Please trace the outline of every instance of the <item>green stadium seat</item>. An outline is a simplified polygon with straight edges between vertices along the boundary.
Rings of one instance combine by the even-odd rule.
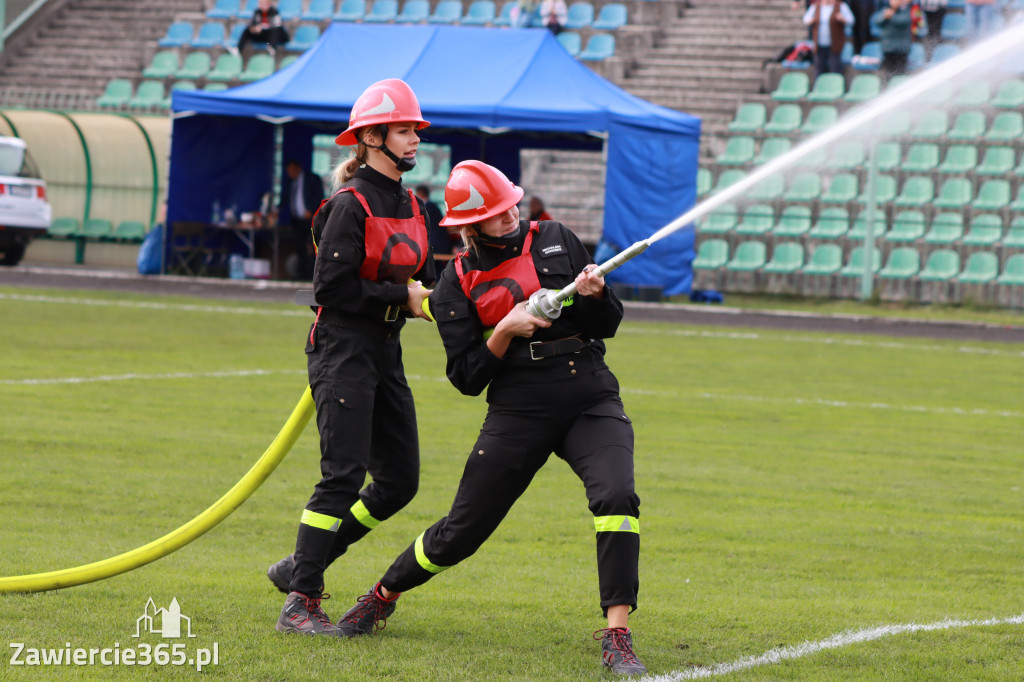
[[[973,142],[984,134],[986,125],[984,113],[974,110],[969,110],[958,115],[952,127],[947,134],[947,138],[952,141],[965,142]]]
[[[914,242],[922,238],[925,233],[925,216],[920,210],[906,210],[898,213],[894,218],[892,228],[886,235],[886,240],[892,242]]]
[[[135,221],[129,220],[120,222],[113,230],[113,236],[115,239],[132,241],[141,241],[145,236],[147,231],[145,224],[140,221]]]
[[[846,277],[858,277],[863,274],[865,263],[864,247],[860,246],[853,249],[848,262],[840,271],[841,276]],[[876,247],[872,247],[870,264],[872,272],[877,274],[880,268],[881,260],[880,250]]]
[[[1003,246],[1007,248],[1024,248],[1024,216],[1018,216],[1012,220],[1008,229],[1003,238]]]
[[[902,84],[909,80],[910,76],[906,74],[901,74],[889,78],[886,83],[886,90],[889,91],[893,90],[897,88]]]
[[[977,148],[972,145],[951,145],[947,150],[945,158],[937,169],[940,173],[951,174],[964,174],[973,170],[977,164],[978,155]]]
[[[814,134],[820,132],[833,125],[838,118],[838,109],[833,105],[817,105],[810,110],[803,124],[798,131],[805,134]]]
[[[982,161],[975,169],[975,173],[979,175],[990,176],[1000,176],[1008,174],[1014,169],[1015,161],[1015,152],[1012,147],[998,146],[987,148]]]
[[[863,143],[859,141],[854,140],[841,142],[837,144],[830,154],[826,163],[826,168],[837,170],[857,170],[864,166],[866,162],[866,151]]]
[[[861,211],[853,222],[850,230],[846,235],[846,239],[857,242],[864,242],[867,232],[867,211]],[[888,228],[886,222],[884,211],[876,211],[875,216],[875,222],[873,228],[873,236],[875,240],[886,238]]]
[[[742,165],[750,163],[753,159],[755,150],[755,143],[753,138],[748,136],[733,136],[728,139],[725,150],[716,158],[716,162],[722,165]]]
[[[896,179],[892,176],[879,174],[876,178],[875,189],[876,203],[880,205],[888,203],[895,199],[897,186]],[[866,181],[861,188],[861,194],[858,198],[858,203],[867,205],[869,198],[870,200],[868,183]]]
[[[821,175],[816,172],[801,173],[794,177],[789,189],[783,195],[783,200],[790,202],[812,202],[817,200],[821,194]]]
[[[848,103],[861,103],[869,100],[879,95],[881,91],[881,79],[875,74],[865,73],[856,75],[851,83],[848,92],[841,98]]]
[[[930,110],[922,114],[912,126],[909,132],[911,139],[936,139],[944,137],[948,131],[949,125],[948,114],[942,110]]]
[[[182,79],[197,80],[206,77],[210,71],[211,67],[211,57],[209,53],[200,51],[196,51],[188,54],[180,68],[176,72],[177,78]]]
[[[139,109],[154,108],[161,107],[165,96],[165,92],[163,83],[159,81],[143,81],[139,85],[134,96],[128,103],[128,108]]]
[[[712,185],[712,175],[710,169],[702,167],[697,170],[697,195],[699,199],[706,196],[711,189]]]
[[[811,102],[825,102],[830,103],[838,101],[844,95],[845,87],[845,80],[842,74],[834,73],[824,73],[817,77],[810,92],[807,95],[807,100]]]
[[[827,162],[827,153],[825,148],[820,147],[808,153],[805,152],[793,165],[797,168],[813,168],[819,171]]]
[[[712,270],[720,268],[724,266],[728,260],[729,252],[728,244],[725,240],[719,239],[708,239],[701,242],[698,249],[696,257],[692,263],[692,267],[697,270]]]
[[[1003,82],[1000,86],[995,96],[990,103],[991,106],[1002,109],[1017,109],[1024,108],[1024,81],[1012,79]]]
[[[911,126],[911,121],[909,113],[904,110],[897,110],[891,112],[878,122],[878,130],[883,136],[893,138],[903,137],[909,134]]]
[[[934,183],[930,177],[920,176],[914,176],[907,178],[904,182],[903,187],[898,196],[893,201],[893,205],[901,207],[911,207],[924,205],[932,201],[935,195]]]
[[[852,173],[838,174],[830,181],[827,189],[821,196],[820,201],[824,204],[846,203],[856,200],[859,191],[857,175]]]
[[[742,219],[735,229],[735,233],[739,235],[762,235],[768,233],[773,226],[775,221],[774,210],[769,204],[755,204],[748,207],[744,213]]]
[[[1007,180],[999,179],[991,179],[983,182],[978,190],[978,194],[972,204],[972,208],[976,211],[1002,211],[1010,204],[1011,196],[1010,184]]]
[[[878,273],[880,278],[887,279],[904,280],[909,279],[917,275],[920,269],[920,254],[916,248],[907,247],[893,248],[885,265]]]
[[[918,279],[922,281],[936,281],[945,282],[953,279],[960,272],[960,256],[956,251],[949,249],[938,249],[928,256],[925,266],[918,274]]]
[[[929,173],[935,170],[939,163],[939,158],[940,154],[938,145],[929,143],[918,143],[911,146],[903,163],[902,162],[901,170],[906,173]]]
[[[997,277],[996,282],[1003,285],[1018,286],[1024,286],[1024,254],[1016,254],[1007,258],[1002,274]]]
[[[786,135],[794,133],[800,126],[802,121],[802,114],[799,105],[786,103],[776,106],[772,111],[769,121],[765,124],[763,129],[765,133]]]
[[[762,165],[789,151],[792,147],[792,142],[788,138],[779,137],[775,138],[767,138],[762,141],[760,150],[753,160],[753,164]]]
[[[238,79],[242,69],[242,60],[240,55],[228,53],[222,53],[218,57],[212,70],[207,74],[206,79],[209,81],[230,81]]]
[[[972,217],[970,229],[963,238],[962,243],[966,246],[990,246],[999,242],[1003,233],[1003,222],[1001,216],[990,214],[983,214]]]
[[[804,249],[799,243],[791,242],[785,242],[777,244],[774,248],[771,259],[763,266],[764,272],[772,274],[791,274],[801,269],[804,264]]]
[[[971,203],[973,196],[973,186],[970,180],[964,178],[957,177],[948,179],[942,184],[938,196],[935,197],[933,204],[937,209],[946,209],[955,210],[962,209]]]
[[[91,239],[105,239],[113,237],[113,226],[110,220],[93,218],[85,221],[82,230],[82,235]]]
[[[784,188],[784,181],[782,175],[774,175],[766,178],[755,185],[747,194],[747,198],[756,201],[773,201],[778,199],[782,196]]]
[[[994,253],[986,252],[976,252],[969,255],[964,269],[956,279],[961,283],[976,284],[984,284],[994,281],[998,274],[998,258]]]
[[[179,58],[177,53],[172,50],[164,50],[154,54],[150,63],[142,72],[143,77],[151,79],[164,79],[173,76],[179,68]]]
[[[725,205],[717,208],[703,218],[697,230],[704,234],[723,234],[732,231],[737,226],[737,211],[735,207],[731,205]]]
[[[273,74],[275,68],[274,57],[268,54],[258,53],[252,55],[249,59],[243,72],[237,77],[243,82],[251,82],[260,80]]]
[[[836,244],[821,244],[815,247],[807,263],[803,268],[803,273],[807,275],[832,275],[839,271],[842,266],[842,250],[840,246]]]
[[[764,243],[759,241],[747,241],[739,244],[731,260],[727,262],[726,269],[731,271],[746,272],[762,269],[765,264],[766,260],[766,247]]]
[[[1018,189],[1017,197],[1009,206],[1010,211],[1017,212],[1024,212],[1024,183]]]
[[[808,234],[809,237],[820,239],[836,239],[847,234],[850,227],[850,219],[847,209],[838,207],[830,207],[821,209],[817,222]]]
[[[877,144],[875,155],[878,171],[883,172],[891,172],[897,170],[901,164],[902,151],[899,143],[893,142],[886,142]]]
[[[47,232],[50,237],[72,237],[80,234],[80,223],[78,219],[71,217],[59,217],[52,220],[51,224]]]
[[[761,103],[743,103],[737,110],[734,119],[729,125],[729,131],[735,133],[754,133],[759,132],[766,122],[767,118],[767,114],[765,105]]]
[[[120,78],[109,80],[103,94],[96,101],[97,106],[105,108],[112,107],[121,107],[126,105],[131,98],[133,93],[133,87],[131,81]]]
[[[718,174],[716,182],[713,189],[713,193],[718,193],[746,177],[746,173],[742,170],[736,169],[728,169]]]
[[[964,84],[957,94],[952,103],[954,107],[962,109],[973,108],[980,108],[988,106],[991,98],[992,97],[990,83],[983,79],[974,79]]]
[[[944,212],[935,215],[931,222],[931,226],[924,238],[925,244],[951,245],[963,238],[964,228],[964,220],[961,213]]]
[[[170,108],[172,101],[172,93],[176,90],[182,90],[193,91],[197,89],[196,84],[192,81],[182,80],[180,81],[176,81],[171,87],[161,103],[161,107],[164,109]]]
[[[993,120],[992,125],[985,135],[986,140],[992,142],[1002,142],[1013,143],[1018,142],[1024,135],[1024,115],[1016,111],[1004,111],[997,114]]]
[[[299,59],[300,55],[291,54],[284,57],[277,65],[276,70],[279,71],[285,69]]]
[[[207,92],[221,92],[227,90],[228,88],[227,84],[222,82],[207,82],[202,89]]]
[[[772,234],[778,237],[800,237],[806,234],[810,231],[812,224],[810,207],[798,205],[784,207],[778,222],[772,229]]]
[[[779,101],[793,102],[805,98],[809,91],[809,76],[805,73],[796,71],[792,71],[783,74],[779,82],[777,89],[771,93],[772,100]]]

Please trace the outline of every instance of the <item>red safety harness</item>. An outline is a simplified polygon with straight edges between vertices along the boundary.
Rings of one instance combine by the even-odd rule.
[[[530,295],[541,288],[532,254],[530,250],[534,235],[539,232],[538,222],[534,221],[530,225],[519,256],[505,261],[493,269],[486,271],[475,270],[465,271],[462,260],[466,252],[459,254],[456,258],[454,267],[464,294],[471,300],[476,308],[479,318],[486,328],[493,328],[506,316],[516,304],[527,299]]]

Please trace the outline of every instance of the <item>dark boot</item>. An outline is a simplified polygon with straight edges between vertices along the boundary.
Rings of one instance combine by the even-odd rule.
[[[357,604],[342,616],[337,623],[337,628],[341,636],[350,637],[368,634],[385,627],[387,618],[394,613],[398,596],[389,600],[384,598],[379,592],[380,582],[357,599]]]
[[[301,634],[338,636],[340,631],[331,623],[330,619],[320,606],[322,598],[327,598],[327,594],[320,598],[310,598],[298,592],[291,592],[288,596],[275,627],[277,631],[287,633],[297,633]]]
[[[604,666],[610,668],[613,673],[624,675],[642,675],[647,673],[647,668],[637,659],[632,647],[631,631],[627,628],[608,628],[594,632],[593,638],[602,640],[602,661]]]

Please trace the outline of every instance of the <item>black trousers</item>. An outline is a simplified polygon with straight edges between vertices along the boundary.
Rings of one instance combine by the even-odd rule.
[[[240,52],[249,42],[265,43],[271,47],[276,48],[285,44],[291,39],[285,27],[272,27],[262,31],[253,31],[248,26],[242,33],[239,39],[237,47]]]
[[[863,46],[872,40],[870,19],[876,9],[874,0],[853,0],[848,3],[855,20],[852,31],[853,37],[854,53],[859,55],[862,51]]]
[[[624,604],[636,608],[638,588],[639,526],[639,499],[634,490],[632,426],[618,395],[618,383],[597,352],[589,351],[514,366],[493,382],[488,394],[489,411],[469,457],[449,514],[426,530],[390,567],[381,582],[387,589],[402,592],[422,584],[438,573],[471,556],[495,530],[552,452],[567,462],[583,483],[590,510],[594,515],[601,608]]]
[[[324,570],[350,546],[411,501],[417,492],[419,473],[419,449],[413,396],[405,378],[399,335],[404,319],[390,324],[354,317],[347,321],[323,315],[312,331],[312,342],[307,339],[308,376],[316,406],[321,452],[321,478],[307,504],[299,528],[291,590],[318,597],[322,592]],[[364,487],[367,473],[373,480]]]
[[[890,52],[888,53],[883,53],[883,58],[879,67],[880,71],[886,74],[887,78],[907,73],[908,65],[908,53],[898,52]]]
[[[290,225],[292,233],[292,242],[297,258],[297,279],[305,281],[311,281],[313,276],[315,257],[314,246],[311,229],[311,224],[308,220],[292,218]]]

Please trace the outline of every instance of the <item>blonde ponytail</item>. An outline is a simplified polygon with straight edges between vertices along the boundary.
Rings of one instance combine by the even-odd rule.
[[[367,151],[367,146],[361,142],[357,145],[355,155],[339,163],[335,168],[332,174],[333,179],[334,189],[337,190],[351,179],[359,167],[366,163]]]

